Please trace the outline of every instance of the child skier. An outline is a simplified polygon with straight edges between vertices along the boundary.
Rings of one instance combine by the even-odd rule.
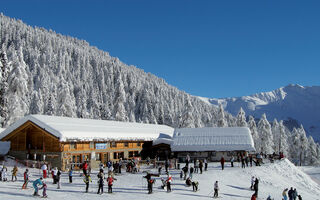
[[[47,188],[47,186],[45,182],[43,180],[43,185],[41,189],[43,189],[43,194],[42,192],[43,196],[41,197],[46,198],[47,198],[47,192],[46,194]]]
[[[88,193],[89,186],[89,182],[93,182],[92,181],[91,177],[89,173],[87,173],[84,177],[84,179],[83,180],[86,185],[86,193]]]
[[[252,175],[251,181],[251,185],[250,189],[253,190],[254,190],[254,187],[253,189],[255,181],[255,177],[253,176]]]
[[[3,182],[7,181],[7,168],[4,166],[3,166],[1,174],[2,174],[2,181],[5,181]]]
[[[218,191],[219,189],[218,185],[218,181],[216,181],[214,185],[214,198],[218,198]]]
[[[29,180],[29,176],[28,169],[26,169],[24,173],[24,183],[22,187],[22,189],[27,189],[27,187]]]
[[[112,193],[112,189],[113,181],[118,179],[113,178],[110,174],[107,179],[108,185],[108,193]]]
[[[15,165],[12,171],[12,181],[14,181],[13,179],[15,178],[15,182],[16,180],[17,182],[17,175],[16,177],[18,170],[18,169],[16,165]]]
[[[195,192],[199,191],[198,190],[199,181],[198,183],[198,181],[193,181],[192,184],[194,193]]]
[[[39,196],[38,191],[39,190],[38,185],[43,185],[42,178],[41,176],[40,178],[33,182],[34,192],[33,196],[34,195],[35,196]]]
[[[61,184],[60,180],[61,176],[61,171],[60,168],[57,172],[57,173],[56,177],[57,189],[60,189],[61,188]]]
[[[166,182],[167,184],[167,192],[171,192],[171,187],[172,177],[168,172],[168,177]]]
[[[73,171],[72,166],[69,170],[68,174],[69,178],[69,183],[73,183],[72,182]]]
[[[153,176],[155,176],[159,177],[159,174],[155,174],[147,173],[147,175],[142,178],[146,178],[148,183],[148,194],[151,194],[152,192],[152,188],[155,181],[155,180],[150,178]]]
[[[104,180],[104,176],[103,169],[100,169],[100,171],[97,176],[98,178],[98,188],[99,186],[97,194],[104,194],[103,193]],[[100,192],[101,190],[101,193]]]

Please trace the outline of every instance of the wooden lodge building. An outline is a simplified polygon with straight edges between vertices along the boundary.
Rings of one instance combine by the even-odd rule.
[[[109,160],[116,161],[121,158],[125,159],[129,159],[138,155],[142,149],[142,145],[147,141],[151,141],[157,138],[162,133],[172,136],[175,129],[168,126],[162,125],[122,122],[102,120],[83,119],[63,117],[39,115],[29,115],[16,122],[0,133],[0,141],[10,141],[11,143],[9,154],[21,160],[35,160],[48,162],[54,167],[59,167],[64,170],[72,165],[77,168],[85,161],[90,161],[92,167],[98,166],[100,162],[104,163]]]

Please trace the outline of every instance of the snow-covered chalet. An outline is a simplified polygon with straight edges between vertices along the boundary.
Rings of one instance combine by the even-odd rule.
[[[174,129],[168,126],[162,125],[136,123],[100,120],[73,118],[41,115],[29,115],[19,120],[0,133],[0,141],[10,141],[11,143],[9,154],[21,160],[30,160],[47,161],[53,166],[61,167],[62,169],[66,169],[72,165],[77,168],[86,160],[90,161],[92,166],[97,166],[100,162],[104,163],[109,160],[115,161],[121,158],[125,159],[132,158],[138,155],[142,149],[142,145],[147,141],[151,141],[157,138],[161,133],[171,136],[173,135]]]
[[[222,156],[228,161],[232,156],[236,156],[238,153],[251,152],[255,151],[253,139],[249,128],[245,127],[207,127],[203,128],[187,128],[175,129],[172,141],[168,140],[163,141],[170,145],[171,150],[180,161],[184,162],[188,153],[191,159],[203,159],[205,158],[211,161],[215,161],[220,160]],[[160,144],[162,139],[159,138],[160,141],[156,141]]]

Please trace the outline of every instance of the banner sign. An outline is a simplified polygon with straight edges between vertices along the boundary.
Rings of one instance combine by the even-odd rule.
[[[95,144],[96,148],[97,149],[107,149],[107,143],[97,143]]]

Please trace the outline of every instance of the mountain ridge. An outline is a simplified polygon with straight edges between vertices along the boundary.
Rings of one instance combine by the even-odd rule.
[[[278,120],[297,120],[298,124],[302,124],[308,133],[314,137],[318,142],[320,138],[320,115],[316,112],[320,110],[320,86],[302,86],[298,84],[289,84],[289,85],[267,92],[256,93],[251,95],[239,97],[219,98],[207,98],[199,97],[204,101],[216,106],[222,104],[225,110],[234,116],[236,116],[241,106],[243,108],[247,115],[251,115],[256,118],[260,118],[263,113],[265,113],[271,122],[275,117]]]

